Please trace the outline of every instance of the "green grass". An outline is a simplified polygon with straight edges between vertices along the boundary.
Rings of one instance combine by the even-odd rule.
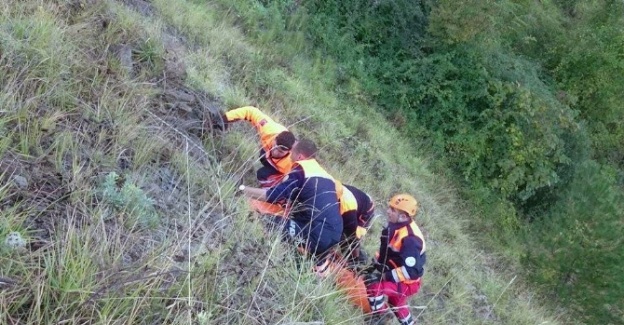
[[[363,318],[328,281],[320,281],[308,272],[309,264],[297,269],[293,255],[250,214],[243,199],[233,194],[237,182],[252,183],[258,144],[253,130],[245,124],[234,125],[226,134],[202,137],[187,131],[186,125],[196,118],[160,105],[162,87],[182,87],[175,81],[213,96],[224,109],[253,103],[300,134],[311,138],[323,148],[319,160],[339,179],[367,190],[378,203],[377,214],[383,215],[387,198],[399,190],[413,193],[424,205],[418,220],[427,235],[429,260],[422,290],[410,301],[419,324],[553,324],[567,321],[548,308],[489,252],[479,251],[465,226],[473,218],[443,175],[432,173],[425,151],[408,144],[354,86],[353,97],[345,98],[334,92],[334,66],[321,58],[302,55],[301,35],[291,35],[272,47],[280,24],[264,26],[270,34],[260,39],[250,37],[259,31],[245,31],[239,22],[260,13],[252,11],[244,18],[222,4],[212,2],[152,1],[153,16],[146,17],[117,1],[90,2],[62,2],[10,1],[0,8],[0,51],[1,161],[4,174],[0,195],[2,199],[1,235],[16,230],[26,232],[31,243],[40,243],[41,247],[27,252],[1,251],[0,276],[16,280],[14,285],[0,290],[0,322],[27,324],[79,323],[126,324],[288,324],[300,322],[346,324],[361,322]],[[145,228],[127,227],[128,211],[112,208],[98,193],[104,178],[114,172],[130,181],[159,214],[159,223]],[[187,80],[167,80],[167,36],[181,40],[177,59],[185,63]],[[133,66],[130,72],[112,49],[128,44],[133,50]],[[364,246],[371,252],[376,248],[382,218],[378,218]],[[30,191],[21,191],[10,184],[11,173],[28,177]]]

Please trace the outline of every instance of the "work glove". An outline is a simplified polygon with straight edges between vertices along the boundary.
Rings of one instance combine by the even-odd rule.
[[[237,196],[244,196],[244,190],[246,186],[242,184],[242,180],[239,180],[236,185],[238,190],[234,192],[234,195]]]
[[[357,226],[356,231],[356,237],[357,239],[361,239],[367,232],[368,231],[365,227]]]

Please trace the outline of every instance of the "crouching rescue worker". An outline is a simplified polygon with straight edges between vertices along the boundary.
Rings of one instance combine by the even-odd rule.
[[[366,263],[368,259],[365,253],[360,247],[361,239],[367,232],[374,214],[374,203],[370,196],[361,190],[351,185],[343,184],[343,191],[340,200],[340,210],[343,220],[343,233],[340,245],[342,252],[346,253],[348,261],[353,264]]]
[[[364,276],[368,298],[372,311],[373,323],[385,319],[390,305],[396,317],[401,325],[413,325],[414,321],[407,304],[408,298],[418,292],[421,285],[421,278],[424,272],[424,266],[426,262],[425,243],[422,233],[413,219],[419,210],[417,199],[408,194],[398,194],[391,198],[387,212],[388,227],[382,230],[380,249],[372,266],[368,268]]]
[[[270,187],[280,182],[282,177],[292,169],[293,163],[291,156],[291,150],[296,140],[294,134],[284,126],[278,123],[257,108],[252,106],[245,106],[225,112],[222,117],[223,121],[222,125],[217,121],[213,127],[223,129],[227,129],[228,123],[244,120],[250,122],[256,129],[261,141],[260,160],[262,166],[256,173],[257,178],[261,187]]]
[[[291,154],[296,163],[290,173],[285,176],[280,184],[267,189],[247,187],[241,184],[240,189],[248,197],[273,203],[288,200],[292,207],[290,219],[286,220],[283,229],[284,239],[296,243],[299,249],[310,255],[315,261],[314,271],[320,276],[325,276],[329,271],[330,260],[329,256],[332,248],[339,243],[343,229],[343,222],[339,210],[338,198],[343,186],[324,170],[314,158],[317,148],[313,141],[303,139],[296,142],[292,150]]]

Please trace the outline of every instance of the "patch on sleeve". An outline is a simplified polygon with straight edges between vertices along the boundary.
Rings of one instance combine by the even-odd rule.
[[[416,264],[416,259],[413,257],[409,257],[405,259],[405,262],[406,266],[411,267],[415,266]]]
[[[259,125],[262,126],[266,125],[267,124],[267,120],[266,119],[262,119],[261,121],[260,119]]]

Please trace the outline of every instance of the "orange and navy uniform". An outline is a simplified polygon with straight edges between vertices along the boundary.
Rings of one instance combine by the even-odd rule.
[[[400,223],[389,223],[388,227],[382,230],[379,254],[377,261],[381,267],[382,277],[382,281],[389,281],[397,283],[411,283],[419,281],[424,272],[424,265],[426,262],[426,247],[423,235],[419,228],[413,220]]]
[[[340,201],[340,212],[343,219],[344,226],[343,233],[347,238],[361,239],[366,233],[369,227],[374,211],[374,203],[369,195],[357,188],[351,185],[343,184],[343,192]]]
[[[388,227],[382,230],[380,249],[377,258],[377,267],[381,274],[380,281],[374,281],[366,284],[367,298],[373,313],[384,313],[389,310],[393,312],[401,325],[411,325],[415,324],[408,305],[408,299],[419,291],[421,284],[421,278],[424,272],[424,266],[426,259],[424,238],[420,230],[414,221],[410,220],[402,223],[389,223]],[[384,298],[387,297],[387,304]]]
[[[299,237],[305,240],[307,251],[315,255],[324,253],[339,242],[343,229],[343,222],[339,212],[338,193],[342,193],[342,185],[323,169],[315,159],[305,159],[297,162],[289,174],[284,177],[281,183],[270,188],[267,192],[267,202],[274,203],[284,200],[289,200],[293,205],[291,212],[291,218],[285,226],[284,231],[291,237]]]
[[[290,153],[286,156],[282,158],[272,158],[271,151],[275,144],[275,137],[282,132],[289,130],[286,127],[278,123],[255,107],[251,106],[246,106],[227,111],[225,114],[227,122],[233,122],[243,120],[250,122],[255,127],[260,138],[261,146],[261,163],[266,166],[267,164],[281,174],[285,174],[289,173],[293,166],[294,162],[292,161]]]

